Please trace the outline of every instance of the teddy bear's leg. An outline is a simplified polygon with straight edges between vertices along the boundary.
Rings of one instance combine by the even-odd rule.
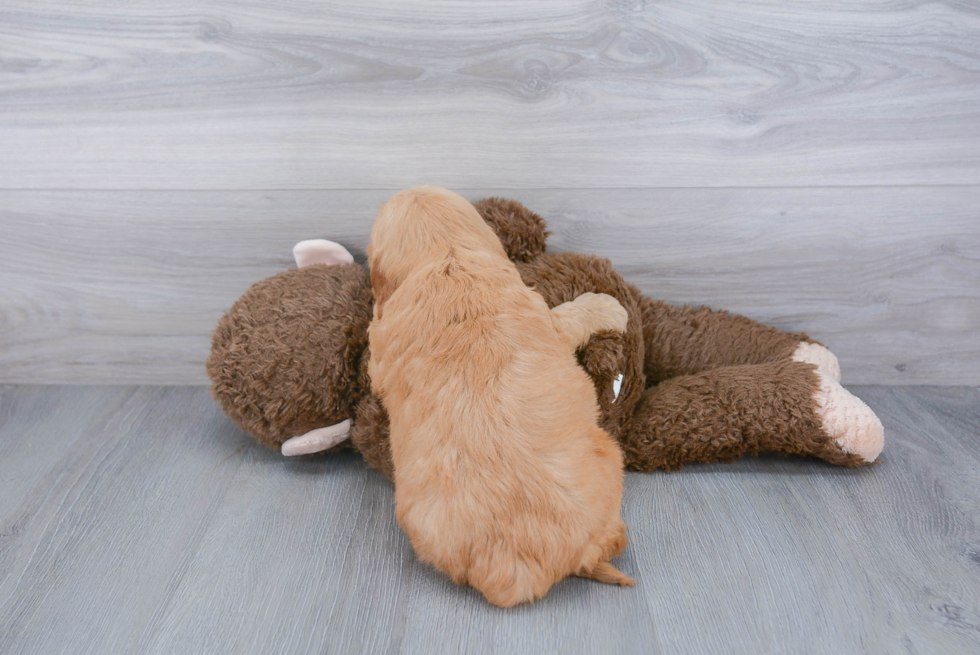
[[[606,330],[625,332],[629,316],[618,300],[606,294],[586,292],[572,300],[551,308],[552,321],[561,339],[574,351],[587,342],[594,333]]]
[[[812,340],[804,333],[789,333],[736,314],[704,308],[676,307],[641,295],[640,301],[643,323],[645,370],[648,385],[682,375],[695,374],[721,367],[789,361],[812,363],[835,380],[840,381],[840,369],[836,358],[830,350]]]
[[[689,462],[728,461],[749,453],[769,452],[815,456],[834,464],[855,467],[874,462],[883,448],[883,427],[872,410],[833,379],[807,363],[786,361],[775,363],[725,367],[698,374],[676,377],[646,390],[636,409],[630,426],[620,437],[628,468],[633,470],[676,469]]]

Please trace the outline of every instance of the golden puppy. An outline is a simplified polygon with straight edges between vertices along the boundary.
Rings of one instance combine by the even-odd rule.
[[[390,416],[397,517],[421,559],[481,591],[491,603],[507,607],[543,596],[554,583],[571,574],[624,585],[634,582],[607,562],[627,545],[626,529],[620,514],[623,474],[622,455],[616,443],[597,425],[598,409],[594,387],[573,354],[597,329],[626,329],[627,313],[613,297],[590,293],[550,310],[541,296],[525,286],[515,266],[508,260],[498,238],[467,200],[442,188],[420,187],[399,193],[382,206],[373,227],[368,253],[376,304],[370,331],[370,377]]]

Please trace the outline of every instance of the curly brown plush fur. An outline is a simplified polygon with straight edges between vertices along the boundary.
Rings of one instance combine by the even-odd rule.
[[[672,378],[645,391],[636,409],[630,431],[621,441],[630,470],[645,471],[657,468],[678,469],[687,463],[729,461],[744,455],[765,452],[816,456],[834,464],[853,467],[867,464],[860,457],[843,452],[824,432],[812,408],[817,379],[811,364],[792,362],[787,360],[774,363],[728,366],[701,373]]]
[[[548,232],[543,218],[516,201],[497,197],[490,197],[477,201],[474,205],[483,218],[495,231],[509,258],[516,263],[529,261],[545,252]]]
[[[361,358],[367,346],[367,327],[371,319],[373,300],[368,274],[359,264],[347,264],[288,270],[253,285],[220,320],[212,336],[212,350],[205,367],[213,383],[213,394],[229,417],[260,442],[276,449],[288,438],[353,417],[354,406],[369,388],[366,373],[359,375]]]
[[[722,461],[757,452],[809,455],[843,466],[860,466],[869,462],[844,451],[823,429],[814,394],[820,382],[814,365],[790,361],[799,342],[813,342],[803,333],[786,333],[742,316],[702,308],[676,307],[646,297],[617,273],[608,260],[585,254],[545,252],[547,232],[542,218],[511,199],[488,198],[474,204],[493,228],[527,284],[537,290],[552,308],[585,292],[602,292],[616,297],[630,315],[626,333],[597,333],[578,353],[578,359],[596,386],[601,426],[621,443],[630,470],[676,469],[686,463]],[[275,448],[292,436],[353,417],[351,443],[370,465],[393,478],[386,410],[370,391],[366,329],[371,317],[373,298],[367,274],[356,264],[291,269],[254,285],[219,322],[207,366],[215,395],[229,416],[260,441]],[[624,376],[619,397],[615,398],[612,383],[620,373]]]
[[[643,318],[643,341],[649,345],[644,354],[644,370],[649,385],[679,376],[697,373],[722,367],[785,361],[789,361],[800,341],[814,342],[804,333],[785,332],[741,316],[707,308],[677,307],[644,296],[633,286],[633,293],[638,299]]]

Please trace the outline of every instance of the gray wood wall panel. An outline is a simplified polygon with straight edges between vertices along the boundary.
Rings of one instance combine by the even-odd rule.
[[[676,473],[627,474],[623,511],[632,542],[616,564],[639,581],[634,588],[618,588],[576,578],[563,581],[539,602],[507,611],[491,607],[478,594],[417,561],[394,518],[392,486],[354,454],[288,460],[250,440],[223,416],[203,388],[75,387],[0,388],[0,651],[6,655],[70,653],[479,653],[717,653],[974,655],[980,648],[980,394],[978,388],[854,387],[882,419],[888,439],[881,464],[854,471],[798,458],[750,457],[731,464],[691,465]],[[10,481],[21,470],[31,471],[30,479]]]
[[[979,384],[980,372],[980,187],[914,187],[900,188],[569,190],[462,189],[471,200],[493,192],[518,198],[546,217],[553,232],[552,248],[598,253],[611,259],[624,276],[655,298],[731,309],[791,330],[806,330],[839,354],[846,383],[912,384]],[[346,244],[361,260],[375,209],[393,191],[44,191],[0,191],[0,362],[0,382],[203,383],[209,334],[219,316],[251,283],[291,266],[291,246],[303,238],[326,237]]]
[[[321,233],[363,250],[373,210],[391,191],[416,183],[442,184],[473,196],[482,190],[520,196],[553,222],[554,246],[609,255],[625,275],[658,298],[724,307],[791,329],[807,329],[839,353],[850,382],[959,384],[980,380],[978,239],[980,167],[980,10],[976,2],[895,0],[857,2],[569,1],[479,3],[292,0],[163,0],[152,3],[93,3],[70,0],[5,0],[0,15],[0,382],[200,383],[208,333],[220,313],[252,282],[287,266],[292,242]]]
[[[600,187],[977,184],[980,173],[980,8],[973,2],[834,2],[598,1],[462,3],[456,2],[166,0],[150,3],[86,3],[63,0],[5,0],[0,11],[0,185],[4,188],[103,188],[114,189],[391,188],[426,182],[452,187]]]

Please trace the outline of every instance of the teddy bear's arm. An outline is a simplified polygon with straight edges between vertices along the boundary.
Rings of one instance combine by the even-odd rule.
[[[807,363],[785,361],[774,363],[725,367],[698,374],[673,378],[647,389],[636,408],[629,427],[620,436],[628,469],[643,471],[659,468],[677,469],[689,462],[729,461],[749,453],[768,452],[814,456],[835,464],[853,467],[873,463],[883,448],[883,427],[873,411],[828,376]]]
[[[825,347],[809,338],[805,333],[789,333],[736,314],[704,308],[678,307],[648,298],[637,291],[643,320],[644,358],[644,370],[648,385],[682,375],[688,375],[728,366],[794,361],[812,363],[835,380],[840,381],[840,370],[835,356]]]

